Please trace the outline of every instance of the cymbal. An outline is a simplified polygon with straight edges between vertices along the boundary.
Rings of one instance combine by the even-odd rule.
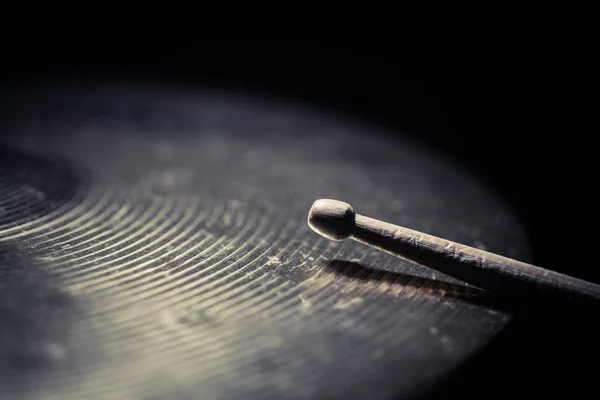
[[[343,198],[371,216],[526,262],[531,258],[524,231],[512,213],[484,183],[446,157],[407,138],[350,118],[274,99],[164,86],[90,85],[47,86],[7,94],[3,99],[0,175],[0,322],[0,350],[0,390],[11,398],[231,398],[326,398],[414,396],[424,393],[493,338],[512,316],[492,295],[460,281],[353,242],[332,242],[313,234],[306,223],[306,211],[317,198]]]

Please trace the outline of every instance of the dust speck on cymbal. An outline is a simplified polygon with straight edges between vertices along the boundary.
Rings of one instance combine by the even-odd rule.
[[[363,303],[363,299],[359,297],[355,297],[348,300],[342,299],[337,302],[334,306],[334,309],[343,310],[349,309],[351,307],[355,305]]]
[[[274,256],[268,256],[268,265],[277,265],[281,264],[281,260],[278,257]]]

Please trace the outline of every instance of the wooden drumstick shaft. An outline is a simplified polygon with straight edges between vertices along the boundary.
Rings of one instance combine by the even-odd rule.
[[[441,272],[488,291],[512,297],[529,298],[539,297],[563,299],[600,301],[600,285],[589,282],[512,259],[413,230],[357,214],[349,204],[334,200],[322,199],[315,202],[310,210],[308,220],[309,226],[318,233],[332,240],[344,240],[348,237],[398,257]]]

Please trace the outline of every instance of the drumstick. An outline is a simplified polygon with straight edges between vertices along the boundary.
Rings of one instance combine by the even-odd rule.
[[[349,204],[340,201],[328,199],[321,199],[314,202],[309,212],[308,223],[312,230],[331,240],[340,241],[350,238],[398,257],[438,271],[493,293],[527,300],[535,298],[596,301],[600,300],[600,286],[583,280],[461,244],[357,214]]]

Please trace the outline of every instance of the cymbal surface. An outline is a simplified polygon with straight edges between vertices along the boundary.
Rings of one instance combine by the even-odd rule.
[[[390,138],[358,122],[267,99],[237,97],[230,93],[127,86],[49,87],[3,98],[0,170],[0,322],[0,351],[0,391],[10,398],[220,399],[225,398],[349,398],[387,399],[421,393],[491,340],[510,318],[485,292],[354,242],[331,242],[310,231],[305,216],[316,198],[342,198],[371,216],[528,262],[529,255],[524,233],[510,212],[479,182],[452,162],[400,137]]]

